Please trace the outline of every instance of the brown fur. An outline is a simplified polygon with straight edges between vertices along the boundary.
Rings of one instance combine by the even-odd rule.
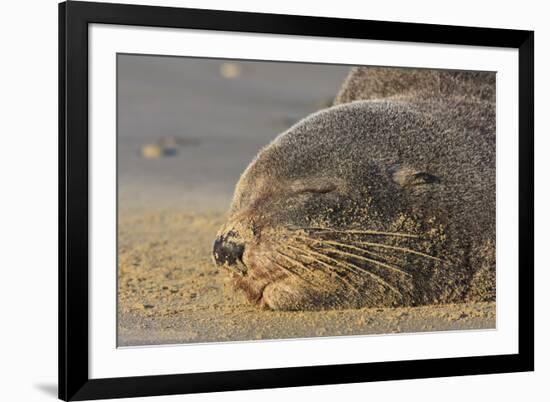
[[[262,149],[243,173],[236,188],[228,222],[219,232],[220,237],[231,233],[232,241],[244,245],[243,270],[229,269],[234,273],[236,286],[246,292],[251,300],[273,309],[290,310],[348,308],[368,306],[395,306],[457,302],[469,300],[494,300],[495,290],[495,77],[493,73],[441,71],[366,67],[353,69],[336,99],[334,106],[307,117]]]

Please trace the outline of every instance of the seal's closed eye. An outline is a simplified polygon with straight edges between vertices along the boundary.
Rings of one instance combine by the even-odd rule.
[[[300,180],[298,180],[291,184],[290,188],[293,193],[296,194],[312,193],[315,194],[324,194],[332,192],[337,190],[338,186],[333,182],[328,182],[324,180],[309,180],[305,182]]]
[[[404,187],[417,186],[427,184],[436,184],[441,182],[440,178],[430,173],[421,171],[407,166],[397,165],[392,167],[388,170],[391,175],[394,182]]]
[[[414,175],[413,181],[409,184],[414,185],[425,184],[440,183],[440,179],[436,176],[425,172],[419,172]]]

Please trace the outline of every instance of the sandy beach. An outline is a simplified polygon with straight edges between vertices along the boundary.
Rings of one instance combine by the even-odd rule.
[[[299,119],[328,105],[348,71],[346,66],[332,66],[243,62],[228,63],[219,61],[162,57],[119,56],[118,193],[118,346],[235,341],[307,337],[494,328],[496,321],[495,303],[426,306],[411,308],[369,309],[311,312],[276,312],[259,309],[233,290],[226,273],[218,270],[212,261],[211,252],[215,234],[224,221],[235,184],[240,174],[259,149]],[[144,146],[167,146],[167,154],[143,153]]]

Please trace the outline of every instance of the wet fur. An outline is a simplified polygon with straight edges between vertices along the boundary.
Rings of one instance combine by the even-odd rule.
[[[398,306],[495,299],[495,77],[494,73],[454,72],[366,67],[353,69],[336,98],[334,106],[307,117],[279,136],[262,150],[243,173],[237,185],[227,224],[220,230],[220,234],[235,232],[235,240],[245,245],[243,260],[247,273],[243,276],[230,267],[236,287],[244,291],[252,301],[269,308],[281,310],[310,310],[375,306]]]

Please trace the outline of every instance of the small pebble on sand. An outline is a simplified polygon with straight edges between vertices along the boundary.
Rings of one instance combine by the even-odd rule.
[[[141,149],[141,154],[144,158],[149,159],[156,159],[162,157],[166,157],[173,156],[177,155],[178,151],[176,146],[169,145],[145,144]]]
[[[151,159],[155,159],[161,157],[163,153],[163,151],[161,147],[155,144],[145,144],[141,149],[141,153],[144,158]]]
[[[220,65],[220,75],[224,78],[229,79],[233,79],[237,78],[241,75],[242,71],[241,67],[238,64],[234,63],[224,63]]]

